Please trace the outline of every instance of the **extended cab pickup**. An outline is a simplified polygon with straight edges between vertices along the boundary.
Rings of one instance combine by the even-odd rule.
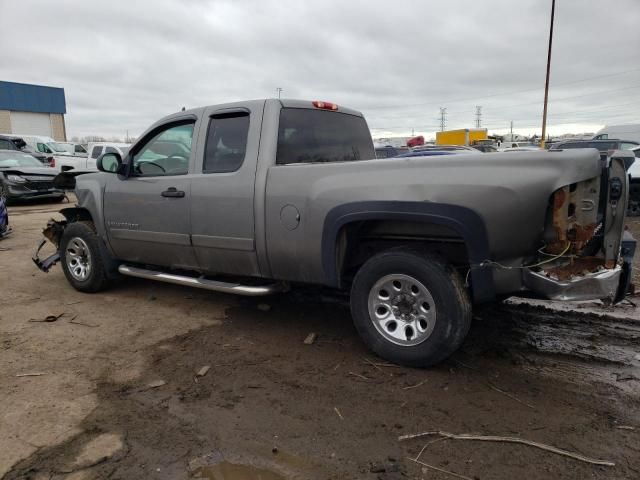
[[[57,179],[58,187],[75,187],[78,205],[62,210],[65,221],[50,221],[43,234],[57,246],[57,252],[45,260],[33,259],[45,272],[59,259],[69,283],[82,292],[99,292],[120,274],[220,291],[255,296],[285,291],[298,283],[317,284],[350,291],[353,320],[364,342],[380,356],[405,365],[424,366],[440,362],[458,348],[470,327],[472,305],[520,294],[560,300],[604,299],[616,303],[627,293],[635,241],[624,230],[630,155],[618,152],[603,161],[594,149],[376,159],[368,127],[361,113],[326,102],[269,99],[204,107],[172,114],[151,126],[122,158],[116,153],[106,153],[97,160],[100,173],[81,175],[63,172]]]

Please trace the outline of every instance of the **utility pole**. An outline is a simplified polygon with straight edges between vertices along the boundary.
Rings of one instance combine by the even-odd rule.
[[[554,24],[555,4],[555,0],[552,0],[551,18],[550,27],[549,39],[548,46],[548,52],[546,74],[545,88],[544,99],[543,116],[542,129],[542,140],[540,145],[543,149],[545,145],[547,114],[548,92],[549,87],[550,69],[552,48],[553,28]]]
[[[282,98],[281,97],[281,93],[283,90],[283,88],[279,87],[276,88],[278,95],[278,99]]]
[[[513,134],[513,121],[510,121],[510,133],[512,137]]]
[[[445,130],[446,124],[446,108],[440,107],[440,130],[443,131]]]
[[[475,125],[477,129],[481,128],[482,107],[483,106],[476,106],[476,110],[475,117],[476,115]]]
[[[413,137],[415,135],[414,128],[412,128],[412,131],[411,136]]]

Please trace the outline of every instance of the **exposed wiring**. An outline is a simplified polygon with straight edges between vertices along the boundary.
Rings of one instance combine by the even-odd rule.
[[[558,254],[553,254],[545,252],[544,249],[547,247],[545,246],[537,250],[539,254],[549,257],[558,258]],[[571,259],[577,257],[574,255],[568,255],[563,258],[567,258]]]
[[[470,265],[470,267],[467,271],[465,278],[465,286],[468,287],[469,285],[469,281],[470,273],[473,268],[480,268],[490,266],[495,266],[499,268],[509,270],[531,268],[540,266],[554,261],[563,257],[569,250],[571,246],[570,241],[565,248],[560,254],[554,255],[552,257],[534,264],[525,265],[521,266],[506,266],[494,261],[490,260],[485,260],[478,264],[474,265]],[[539,248],[538,252],[547,255],[551,255],[544,252],[541,252]]]
[[[520,269],[531,268],[543,265],[554,261],[564,256],[571,247],[571,243],[568,243],[564,250],[561,253],[550,258],[534,264],[519,266],[506,266],[494,261],[486,260],[480,263],[480,267],[484,267],[489,265],[493,265],[503,269]]]

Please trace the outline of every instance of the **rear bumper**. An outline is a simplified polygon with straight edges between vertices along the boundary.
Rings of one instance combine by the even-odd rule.
[[[602,299],[616,303],[622,300],[629,291],[630,287],[633,257],[635,252],[636,242],[629,232],[625,231],[621,246],[621,264],[612,269],[607,269],[588,273],[565,280],[558,280],[548,276],[543,272],[527,269],[523,270],[523,282],[526,288],[547,299],[562,301],[576,301]]]

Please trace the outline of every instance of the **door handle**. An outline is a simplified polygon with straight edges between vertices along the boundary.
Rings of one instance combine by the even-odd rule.
[[[161,193],[161,196],[165,197],[176,198],[181,198],[185,197],[185,192],[180,190],[178,190],[174,187],[171,187]]]

